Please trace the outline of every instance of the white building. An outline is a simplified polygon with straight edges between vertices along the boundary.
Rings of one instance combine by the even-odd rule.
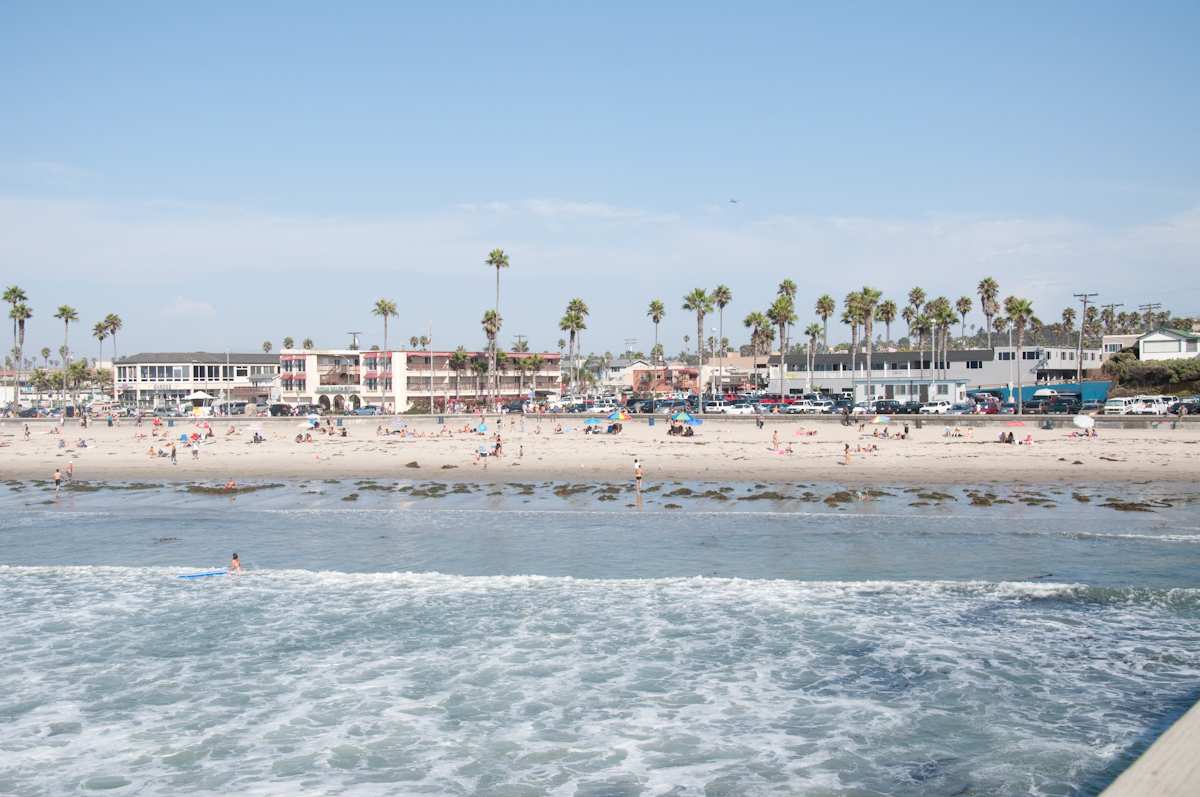
[[[365,406],[375,406],[386,412],[404,412],[415,405],[429,406],[431,395],[433,406],[444,410],[454,404],[476,405],[484,401],[490,386],[490,374],[481,368],[488,360],[487,352],[464,352],[462,357],[451,351],[325,349],[321,350],[286,349],[278,355],[281,399],[291,405],[315,405],[332,411],[350,411]],[[500,372],[499,389],[501,402],[560,395],[560,356],[557,352],[523,353],[505,353],[505,362]],[[536,363],[536,368],[528,366],[531,360]]]
[[[1137,333],[1131,334],[1115,334],[1102,336],[1102,343],[1101,348],[1103,361],[1107,361],[1115,354],[1126,348],[1135,347],[1141,334]]]
[[[278,396],[278,380],[279,360],[277,355],[258,353],[169,352],[165,353],[144,353],[118,358],[115,363],[118,394],[120,402],[146,408],[162,406],[178,406],[186,395],[203,392],[221,400],[256,402],[272,400]]]
[[[1154,331],[1146,333],[1137,338],[1137,345],[1140,359],[1144,361],[1185,359],[1192,359],[1200,356],[1200,334],[1173,329],[1161,328]]]

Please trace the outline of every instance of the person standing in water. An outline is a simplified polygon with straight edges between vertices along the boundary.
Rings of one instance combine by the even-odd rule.
[[[229,574],[241,574],[243,571],[239,556],[235,551],[232,556],[228,570]]]
[[[53,478],[55,491],[56,497],[59,492],[61,487],[62,479],[61,471],[56,467],[53,473]]]
[[[635,458],[634,463],[634,474],[636,491],[640,494],[642,489],[642,485],[644,473],[642,466],[639,460]]]

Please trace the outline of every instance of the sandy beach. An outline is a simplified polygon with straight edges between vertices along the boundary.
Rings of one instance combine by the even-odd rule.
[[[1097,439],[1074,437],[1068,429],[1042,430],[1032,421],[1021,427],[986,424],[947,438],[943,422],[927,422],[921,430],[910,424],[908,439],[896,439],[904,424],[893,422],[885,439],[879,427],[846,427],[826,419],[768,419],[762,430],[747,420],[709,419],[689,438],[670,437],[661,418],[652,428],[643,417],[626,423],[621,435],[585,434],[582,416],[539,421],[519,417],[490,418],[486,434],[463,430],[478,419],[448,418],[445,431],[430,418],[406,418],[404,433],[379,434],[394,425],[391,419],[357,418],[344,420],[347,437],[315,434],[311,443],[296,443],[297,419],[212,421],[215,436],[205,440],[196,455],[177,439],[199,429],[190,418],[155,432],[150,424],[127,421],[111,428],[97,421],[84,430],[69,422],[60,437],[47,422],[30,424],[30,439],[24,439],[24,423],[7,421],[0,425],[0,476],[11,479],[44,479],[73,462],[75,479],[94,481],[138,480],[193,481],[338,478],[410,478],[479,481],[551,480],[631,480],[635,457],[643,463],[648,483],[671,479],[773,482],[824,481],[950,484],[999,482],[1193,482],[1200,479],[1200,424],[1138,429],[1100,428]],[[497,429],[503,442],[502,457],[477,458],[480,446],[491,448]],[[1021,440],[1030,435],[1031,445],[1010,445],[994,442],[1002,429]],[[178,463],[156,454],[174,439]],[[266,442],[252,443],[252,423],[261,423]],[[850,462],[845,464],[845,444],[851,445]]]

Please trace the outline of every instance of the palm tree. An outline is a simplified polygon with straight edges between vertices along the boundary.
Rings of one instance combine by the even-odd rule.
[[[851,332],[850,358],[852,383],[856,376],[856,359],[858,347],[858,331],[861,317],[860,295],[856,292],[850,292],[843,299],[843,311],[841,322],[850,326]]]
[[[103,342],[108,336],[108,331],[103,322],[98,322],[94,324],[92,332],[94,337],[99,341],[99,354],[97,360],[97,368],[102,358]]]
[[[544,364],[544,360],[540,354],[534,353],[525,358],[525,367],[531,376],[531,389],[536,397],[537,386],[536,377]]]
[[[913,328],[917,335],[918,341],[918,350],[920,367],[920,379],[924,380],[924,346],[925,336],[931,333],[932,329],[932,325],[929,316],[919,312],[914,318],[913,323]]]
[[[828,320],[836,311],[836,303],[832,296],[828,294],[823,294],[817,300],[815,306],[815,310],[823,325],[822,340],[822,345],[825,350],[828,350]]]
[[[704,317],[713,310],[712,298],[701,288],[695,288],[685,296],[682,305],[682,309],[695,312],[697,323],[697,337],[698,365],[702,368],[704,362],[703,357],[704,340],[703,331]],[[698,409],[699,413],[704,413],[703,391],[702,386],[698,384],[697,388],[698,396]]]
[[[491,381],[492,385],[491,398],[493,402],[497,400],[499,392],[499,382],[497,377],[498,369],[495,344],[502,325],[502,319],[495,310],[486,310],[481,320],[481,325],[487,339],[491,361],[489,367],[492,372]]]
[[[486,358],[475,356],[471,361],[471,368],[475,376],[475,395],[477,404],[480,399],[481,385],[482,377],[489,372],[489,365]]]
[[[901,312],[901,316],[907,325],[909,340],[909,348],[911,351],[914,325],[918,312],[910,305],[906,305]]]
[[[418,349],[420,340],[419,336],[412,336],[409,338],[410,348],[414,350]]]
[[[881,298],[881,291],[875,289],[865,285],[858,294],[858,301],[861,321],[866,342],[867,399],[868,403],[874,400],[872,381],[873,329],[873,325],[876,308]]]
[[[578,359],[581,348],[582,331],[586,329],[586,319],[589,314],[589,309],[581,298],[576,297],[568,302],[563,320],[569,323],[565,328],[560,320],[560,330],[569,332],[572,358],[572,382],[573,386],[579,376],[580,370]]]
[[[965,344],[965,339],[966,317],[971,311],[973,307],[973,302],[971,298],[967,296],[962,296],[954,303],[954,309],[961,318],[961,337]]]
[[[766,316],[779,331],[780,343],[780,378],[779,395],[781,403],[784,395],[784,379],[786,368],[785,358],[787,347],[787,328],[796,321],[793,299],[781,291],[767,311]]]
[[[469,367],[470,363],[470,358],[463,346],[458,346],[448,359],[448,367],[455,373],[455,395],[456,403],[460,402],[460,383],[462,371]]]
[[[1004,309],[1016,333],[1015,352],[1017,380],[1017,413],[1022,415],[1023,403],[1021,373],[1022,349],[1026,322],[1033,316],[1032,306],[1030,300],[1010,296],[1005,299]]]
[[[723,367],[723,361],[725,353],[723,326],[723,310],[732,300],[732,291],[726,286],[722,284],[714,288],[711,298],[719,313],[718,344],[719,348],[718,375],[718,385],[722,383]]]
[[[118,400],[116,377],[117,341],[117,336],[123,327],[123,321],[120,316],[114,313],[108,313],[103,322],[107,328],[109,336],[112,338],[113,360],[113,398],[114,402]]]
[[[1106,306],[1100,312],[1099,317],[1104,327],[1104,334],[1113,334],[1116,318],[1115,309],[1111,306]]]
[[[821,325],[814,322],[809,325],[805,330],[805,334],[808,338],[809,342],[808,349],[808,365],[806,370],[808,374],[807,385],[808,390],[811,391],[812,387],[812,375],[815,365],[815,360],[816,346],[818,337],[822,335],[823,329]]]
[[[14,377],[15,381],[14,392],[14,401],[16,400],[19,392],[20,379],[23,360],[23,350],[26,331],[26,323],[33,315],[31,308],[23,301],[14,304],[9,313],[17,327],[17,335],[14,348]]]
[[[52,353],[50,347],[43,347],[40,352],[43,359],[45,368],[49,369],[49,358]]]
[[[940,345],[942,378],[946,378],[948,374],[948,356],[950,333],[952,326],[959,319],[948,299],[942,298],[938,305],[937,320],[941,330],[941,336]]]
[[[500,289],[500,274],[501,270],[510,266],[509,258],[503,250],[498,247],[490,251],[484,263],[489,267],[495,269],[496,282],[495,287],[495,299],[494,314],[496,319],[500,319],[499,307]],[[493,399],[495,399],[499,389],[499,378],[496,359],[497,355],[495,343],[495,338],[491,342],[490,352],[493,389]]]
[[[797,285],[792,279],[784,279],[778,286],[777,294],[781,296],[785,296],[794,302],[797,292]]]
[[[925,303],[926,295],[925,291],[919,287],[915,287],[909,291],[907,297],[909,304],[915,311],[920,312]]]
[[[273,346],[272,342],[268,340],[264,340],[262,344],[262,349],[264,354],[268,354],[272,351]]]
[[[17,305],[22,304],[27,301],[28,298],[25,292],[18,286],[14,285],[8,287],[3,294],[3,300],[10,304],[10,317],[13,321],[13,344],[14,352],[18,347],[17,343],[19,322],[15,312]],[[19,391],[18,384],[19,380],[19,376],[14,373],[14,386],[13,395],[15,401]]]
[[[1076,318],[1076,311],[1072,308],[1068,307],[1063,310],[1061,318],[1062,318],[1063,331],[1069,333],[1073,330],[1074,322]]]
[[[514,342],[512,349],[513,353],[529,353],[529,345],[527,340],[522,337],[518,337]]]
[[[388,324],[389,318],[398,316],[397,306],[394,301],[384,298],[379,298],[375,303],[371,311],[372,315],[383,318],[384,333],[383,344],[383,350],[388,350]]]
[[[66,370],[69,364],[69,324],[78,320],[78,313],[76,309],[68,305],[61,305],[53,317],[63,321],[64,325],[63,368],[64,389],[63,398],[65,404],[66,395],[65,392],[65,384],[67,380]]]
[[[897,306],[895,302],[889,299],[880,303],[875,314],[877,318],[885,323],[885,336],[889,345],[891,343],[890,328],[890,324],[895,320],[897,313]]]
[[[763,313],[756,311],[752,311],[743,320],[744,327],[750,330],[750,337],[754,370],[756,377],[755,387],[757,388],[757,361],[762,342],[761,335],[761,331],[764,327],[769,328],[770,322]]]
[[[306,350],[310,350],[314,347],[314,343],[312,339],[306,337],[302,342],[302,348]]]
[[[988,340],[988,348],[992,348],[992,342],[993,318],[999,308],[997,304],[998,290],[998,284],[992,277],[986,277],[977,285],[977,292],[981,301],[981,308],[986,320]]]
[[[665,306],[661,300],[655,299],[650,302],[647,312],[647,316],[650,317],[654,326],[654,347],[659,347],[659,325],[665,315]]]
[[[427,350],[431,342],[430,338],[427,336],[419,336],[418,340],[418,344],[422,350]]]

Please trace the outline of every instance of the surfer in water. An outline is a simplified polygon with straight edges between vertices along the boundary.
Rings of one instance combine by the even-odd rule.
[[[241,563],[238,555],[235,551],[232,555],[231,561],[228,568],[228,572],[231,574],[240,574],[243,572]]]

